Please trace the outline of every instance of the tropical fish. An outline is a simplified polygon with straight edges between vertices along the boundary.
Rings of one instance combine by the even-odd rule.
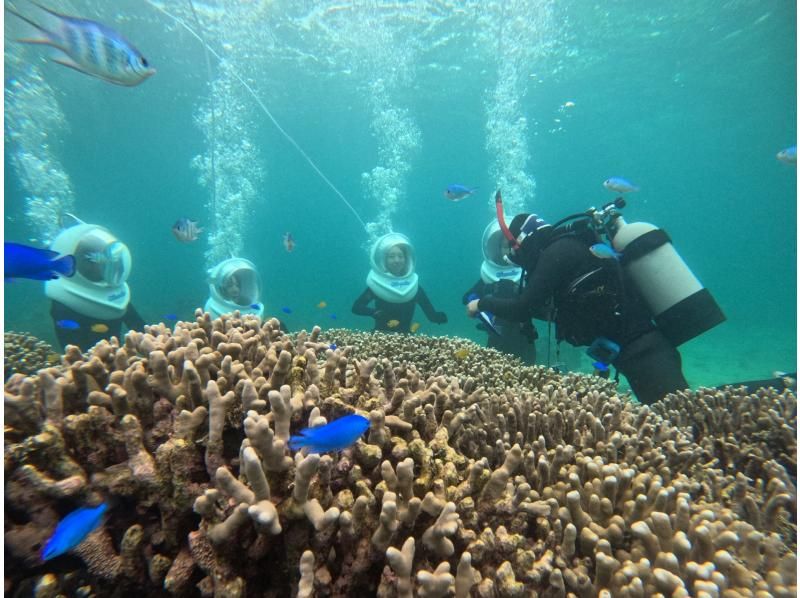
[[[454,357],[459,360],[463,360],[467,358],[468,357],[470,353],[469,349],[465,348],[460,348],[453,353]]]
[[[56,321],[56,326],[63,329],[74,330],[80,328],[80,324],[77,321],[66,319]]]
[[[177,314],[170,313],[168,314],[164,314],[164,316],[163,317],[168,320],[175,321],[179,318],[178,317]]]
[[[592,363],[592,365],[595,369],[601,372],[604,372],[609,370],[609,365],[599,361],[596,361]]]
[[[786,148],[777,153],[776,158],[781,161],[788,164],[796,164],[797,160],[797,149],[795,145],[790,147]]]
[[[102,503],[95,507],[82,507],[72,512],[60,521],[51,537],[47,541],[41,553],[42,560],[46,561],[65,553],[79,545],[84,539],[102,523],[103,515],[108,509],[108,504]]]
[[[351,414],[335,420],[327,425],[303,429],[298,434],[290,437],[289,446],[293,451],[308,447],[312,453],[338,451],[347,448],[355,443],[358,439],[369,427],[369,420],[361,415]]]
[[[330,349],[334,351],[336,350],[337,346],[335,343],[331,343],[329,346]]]
[[[283,307],[282,306],[281,311],[287,314],[291,314],[292,313],[292,309],[288,307]]]
[[[251,309],[257,310],[261,308],[261,305],[258,303],[254,303],[250,304],[250,306]]]
[[[335,314],[330,314],[330,318],[335,320],[337,319],[337,315]]]
[[[290,231],[283,234],[282,242],[287,252],[292,252],[295,247],[295,242],[293,236]]]
[[[611,247],[605,243],[596,243],[589,248],[590,252],[596,257],[602,259],[618,259],[623,255],[617,252]]]
[[[100,323],[96,323],[96,324],[91,325],[90,330],[97,333],[103,333],[108,332],[109,328],[106,324]]]
[[[626,179],[619,177],[612,177],[603,182],[603,186],[609,190],[621,193],[634,192],[639,191],[639,188]]]
[[[320,309],[325,309],[323,308],[327,307],[327,303],[324,301],[320,301],[317,305],[316,307]]]
[[[421,326],[422,325],[418,322],[414,322],[410,327],[410,331],[411,333],[415,333]]]
[[[172,228],[172,231],[175,237],[181,242],[188,243],[196,240],[203,229],[197,226],[197,222],[184,217],[182,217],[176,221]]]
[[[30,0],[42,13],[43,23],[38,23],[6,5],[7,10],[34,27],[39,32],[38,36],[17,40],[24,43],[47,45],[59,51],[54,53],[52,58],[54,62],[108,82],[125,86],[135,86],[156,72],[140,52],[117,32],[105,25],[91,20],[60,14]]]
[[[397,327],[400,323],[399,320],[394,319],[387,321],[387,326],[392,329]]]
[[[4,242],[4,277],[7,281],[16,278],[25,278],[37,280],[48,280],[58,278],[59,275],[69,277],[75,275],[75,258],[71,255],[59,257],[59,253],[48,249],[42,249],[11,242]]]
[[[478,187],[469,188],[459,184],[451,184],[445,189],[444,196],[448,199],[454,201],[459,201],[473,194],[478,188]]]

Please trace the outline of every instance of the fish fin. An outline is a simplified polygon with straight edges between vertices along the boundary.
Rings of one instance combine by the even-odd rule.
[[[66,277],[71,277],[75,274],[76,268],[76,261],[73,255],[66,255],[54,261],[53,265],[56,272]]]
[[[4,9],[19,18],[33,27],[44,35],[44,38],[24,38],[16,40],[22,43],[53,45],[57,38],[53,33],[41,25],[17,11],[16,9],[5,5]]]

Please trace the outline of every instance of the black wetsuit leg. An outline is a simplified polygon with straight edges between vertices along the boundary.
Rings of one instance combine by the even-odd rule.
[[[680,353],[659,330],[653,330],[638,337],[623,348],[614,365],[626,378],[639,401],[645,404],[651,404],[672,392],[685,389],[689,387],[682,370]]]

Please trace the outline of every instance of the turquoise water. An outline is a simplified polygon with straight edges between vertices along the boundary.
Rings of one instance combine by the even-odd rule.
[[[136,307],[147,321],[159,321],[169,312],[186,319],[207,299],[209,232],[221,228],[260,270],[267,313],[281,317],[291,331],[318,325],[370,329],[372,320],[351,315],[350,306],[366,285],[368,236],[359,221],[279,131],[235,78],[221,76],[233,71],[246,80],[278,121],[368,223],[385,216],[415,244],[419,279],[436,307],[449,313],[448,325],[429,324],[418,310],[422,333],[484,339],[465,316],[460,296],[479,276],[481,233],[492,217],[497,175],[517,163],[536,187],[507,200],[552,220],[614,199],[601,183],[610,176],[625,176],[642,188],[628,197],[627,220],[653,222],[668,231],[679,253],[717,300],[729,320],[681,347],[687,378],[695,386],[770,376],[771,371],[796,369],[796,167],[776,161],[775,154],[796,140],[796,5],[787,1],[671,2],[534,2],[383,3],[195,2],[199,26],[185,1],[164,2],[161,6],[200,33],[225,62],[210,56],[215,102],[215,137],[197,121],[209,104],[209,75],[202,45],[180,25],[148,3],[129,1],[114,3],[76,2],[55,8],[104,22],[124,33],[159,71],[154,77],[133,88],[117,87],[45,61],[43,49],[13,43],[19,24],[6,17],[5,240],[42,244],[44,223],[30,216],[31,181],[24,180],[12,156],[39,151],[67,176],[73,190],[71,210],[83,220],[104,225],[128,245],[134,258],[129,282]],[[5,329],[28,332],[55,343],[41,283],[25,280],[5,285]],[[26,113],[34,119],[43,105],[55,106],[60,124],[43,139],[10,139]],[[214,145],[217,164],[217,210],[191,161]],[[183,215],[200,221],[207,230],[195,244],[181,245],[171,235],[172,223]],[[8,111],[10,84],[27,81],[33,66],[47,85]],[[365,176],[388,164],[395,169],[382,189],[398,193],[392,206],[365,183]],[[450,182],[481,187],[475,195],[455,204],[441,195]],[[589,372],[588,360],[567,346],[560,360]],[[238,199],[225,194],[244,181],[253,186]],[[298,246],[286,253],[280,238],[291,230]],[[541,324],[539,353],[545,355],[546,326]],[[499,115],[487,129],[487,114]]]

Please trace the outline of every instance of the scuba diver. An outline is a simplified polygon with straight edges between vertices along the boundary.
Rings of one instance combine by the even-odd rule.
[[[444,312],[436,311],[424,290],[419,284],[415,268],[414,251],[407,236],[397,233],[389,233],[376,241],[371,250],[371,268],[366,281],[367,287],[354,303],[352,309],[353,314],[373,317],[375,321],[374,331],[411,332],[411,326],[416,304],[420,306],[428,319],[436,324],[444,324],[449,320]],[[374,301],[374,307],[368,304]]]
[[[132,261],[129,249],[104,227],[85,223],[71,215],[66,215],[75,220],[73,224],[61,231],[50,245],[50,249],[64,255],[75,255],[75,274],[71,277],[61,277],[45,282],[45,293],[52,301],[50,314],[54,324],[56,337],[62,348],[69,344],[76,345],[85,351],[102,339],[115,336],[121,340],[122,324],[129,330],[142,330],[145,323],[130,301],[130,290],[126,281],[129,275]]]
[[[488,296],[470,302],[467,307],[469,316],[485,310],[507,319],[524,321],[532,316],[556,323],[556,342],[564,340],[575,346],[589,346],[587,352],[595,361],[595,367],[602,371],[612,365],[627,378],[633,392],[642,403],[650,404],[673,392],[688,388],[677,346],[724,321],[725,317],[711,295],[694,276],[675,250],[665,232],[647,223],[626,223],[619,212],[626,203],[621,197],[603,207],[568,217],[552,226],[534,214],[519,214],[506,227],[502,209],[502,197],[498,189],[496,204],[499,225],[512,247],[507,259],[525,270],[524,289],[514,298]]]
[[[511,246],[505,237],[497,221],[493,220],[484,230],[482,238],[483,259],[480,271],[480,279],[462,296],[462,302],[466,304],[475,299],[488,295],[500,298],[514,298],[518,293],[522,268],[505,263],[504,259]],[[479,323],[477,327],[487,332],[487,346],[517,356],[526,364],[534,364],[536,360],[536,348],[535,341],[538,336],[530,316],[522,323],[500,317],[491,318],[488,314],[489,321]]]
[[[237,310],[242,314],[252,314],[263,318],[264,306],[260,301],[260,279],[253,263],[243,258],[232,257],[225,260],[208,270],[209,290],[209,297],[204,306],[204,311],[208,312],[214,319]]]

